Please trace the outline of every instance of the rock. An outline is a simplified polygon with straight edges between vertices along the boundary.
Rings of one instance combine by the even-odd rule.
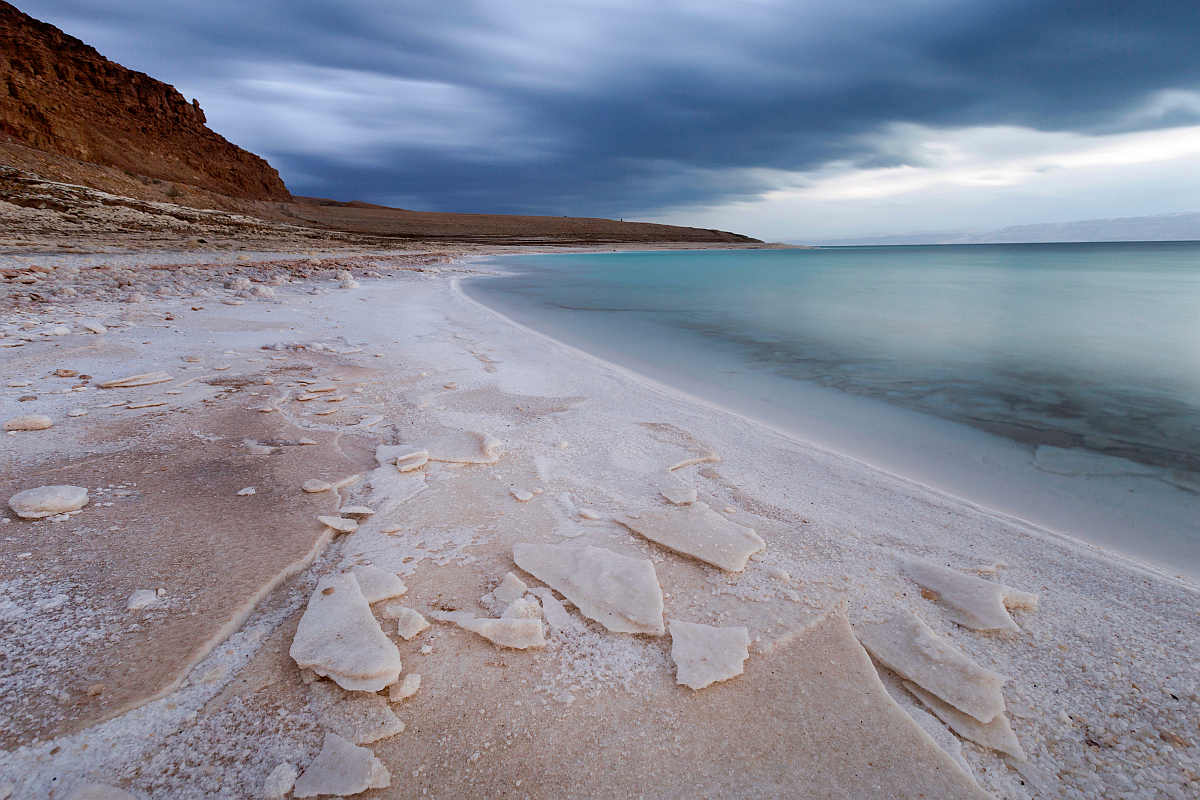
[[[162,371],[144,373],[106,381],[95,384],[100,388],[129,388],[156,384],[174,380],[171,375]]]
[[[160,598],[156,590],[150,589],[140,589],[133,592],[130,596],[127,603],[127,610],[141,610],[159,603]]]
[[[358,523],[353,520],[331,515],[317,515],[316,519],[323,524],[340,533],[351,533],[358,529]]]
[[[45,415],[35,414],[29,414],[12,418],[6,421],[3,426],[5,431],[36,431],[50,428],[53,424],[51,418]]]
[[[405,675],[402,681],[389,687],[388,698],[390,702],[398,702],[413,696],[420,688],[422,679],[421,675],[416,673],[410,673]]]
[[[452,623],[464,629],[475,633],[500,646],[515,649],[541,648],[545,646],[544,630],[541,621],[537,619],[497,619],[477,618],[465,611],[433,611],[430,616],[439,622]]]
[[[729,571],[738,572],[743,571],[750,556],[766,548],[766,544],[753,529],[735,523],[719,515],[702,501],[681,507],[653,509],[621,520],[622,524],[648,539],[676,551]]]
[[[333,489],[333,484],[326,481],[315,479],[308,479],[302,485],[302,490],[307,493],[319,493],[329,491]]]
[[[385,765],[367,748],[355,745],[335,733],[327,733],[320,753],[295,782],[293,797],[305,798],[323,795],[337,795],[346,796],[358,794],[372,788],[387,788],[390,784],[390,774]]]
[[[49,485],[21,491],[9,499],[9,506],[19,516],[25,519],[37,519],[78,510],[88,503],[89,499],[87,488],[68,485]]]
[[[514,562],[522,569],[552,587],[574,603],[583,614],[615,632],[661,635],[665,633],[662,592],[652,563],[645,559],[628,557],[597,547],[576,548],[572,546],[518,543],[514,547]]]
[[[699,690],[719,681],[723,681],[742,674],[744,661],[748,658],[749,634],[746,627],[717,627],[674,620],[669,620],[669,626],[672,643],[671,656],[677,667],[677,682],[694,690]]]
[[[266,800],[281,800],[292,790],[298,775],[298,770],[293,764],[285,762],[276,766],[267,777],[264,783],[262,794]]]
[[[382,616],[389,619],[394,619],[397,624],[397,634],[407,641],[412,639],[431,626],[430,623],[419,612],[397,603],[389,603],[382,608]]]
[[[353,568],[352,572],[364,596],[370,604],[402,596],[407,592],[407,588],[403,581],[394,573],[372,566],[358,566]]]
[[[319,675],[330,677],[346,690],[377,691],[395,682],[399,677],[402,667],[399,652],[393,642],[384,634],[354,576],[347,573],[322,578],[310,599],[290,648],[290,655],[300,667],[310,669]]]

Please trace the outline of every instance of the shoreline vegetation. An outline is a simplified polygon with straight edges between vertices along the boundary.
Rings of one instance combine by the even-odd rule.
[[[458,251],[158,252],[4,256],[3,420],[28,418],[4,437],[3,498],[45,485],[86,488],[87,503],[62,492],[15,503],[44,517],[23,520],[9,504],[0,545],[0,634],[4,641],[0,777],[19,798],[101,784],[141,797],[259,796],[285,785],[308,795],[610,796],[614,793],[772,796],[784,791],[871,793],[885,783],[894,796],[1086,797],[1143,792],[1189,796],[1197,711],[1195,585],[1162,578],[1095,550],[798,441],[526,330],[461,294],[456,283],[477,273]]]

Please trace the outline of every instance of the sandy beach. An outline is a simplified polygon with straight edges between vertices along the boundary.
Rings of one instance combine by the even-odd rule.
[[[6,507],[0,530],[0,798],[69,798],[101,785],[142,797],[264,797],[285,784],[294,796],[417,797],[1194,797],[1200,789],[1200,621],[1195,584],[1004,516],[786,435],[525,329],[461,293],[481,268],[458,252],[205,253],[185,252],[4,257],[14,276],[106,287],[39,305],[11,306],[0,315],[0,418],[49,417],[0,439],[0,499],[53,484],[86,488],[87,504],[28,520]],[[310,633],[340,630],[333,647]]]

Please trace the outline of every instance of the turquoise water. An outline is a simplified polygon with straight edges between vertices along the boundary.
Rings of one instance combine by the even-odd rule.
[[[1152,540],[1150,560],[1173,562],[1182,554],[1200,566],[1199,488],[1200,484],[1200,243],[1105,243],[578,254],[507,257],[493,261],[506,275],[469,282],[468,293],[520,321],[589,351],[862,459],[1060,531],[1147,555],[1133,539]],[[1022,507],[1018,460],[1025,465],[1027,484],[1052,475],[1074,484],[1080,507],[1114,490],[1145,496],[1145,509],[1124,498],[1112,530],[1094,533],[1095,519]],[[972,476],[955,478],[955,458],[971,462]],[[1163,502],[1180,506],[1160,533]],[[980,461],[1013,461],[990,477]],[[1062,497],[1025,502],[1050,507]],[[906,452],[928,446],[929,455]],[[1014,497],[996,497],[998,486]]]

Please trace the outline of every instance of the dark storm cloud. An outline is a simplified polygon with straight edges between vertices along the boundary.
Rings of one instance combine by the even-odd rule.
[[[1160,90],[1200,90],[1200,5],[1194,0],[1146,2],[1015,0],[856,2],[468,2],[416,3],[207,0],[200,2],[56,0],[28,0],[19,6],[98,46],[105,55],[197,93],[216,129],[276,162],[293,191],[438,209],[619,215],[687,202],[728,200],[770,188],[772,170],[805,170],[835,159],[871,166],[904,163],[915,156],[877,150],[865,137],[896,121],[933,125],[1014,125],[1095,133],[1196,122],[1196,109],[1164,108],[1161,113],[1132,113]]]

